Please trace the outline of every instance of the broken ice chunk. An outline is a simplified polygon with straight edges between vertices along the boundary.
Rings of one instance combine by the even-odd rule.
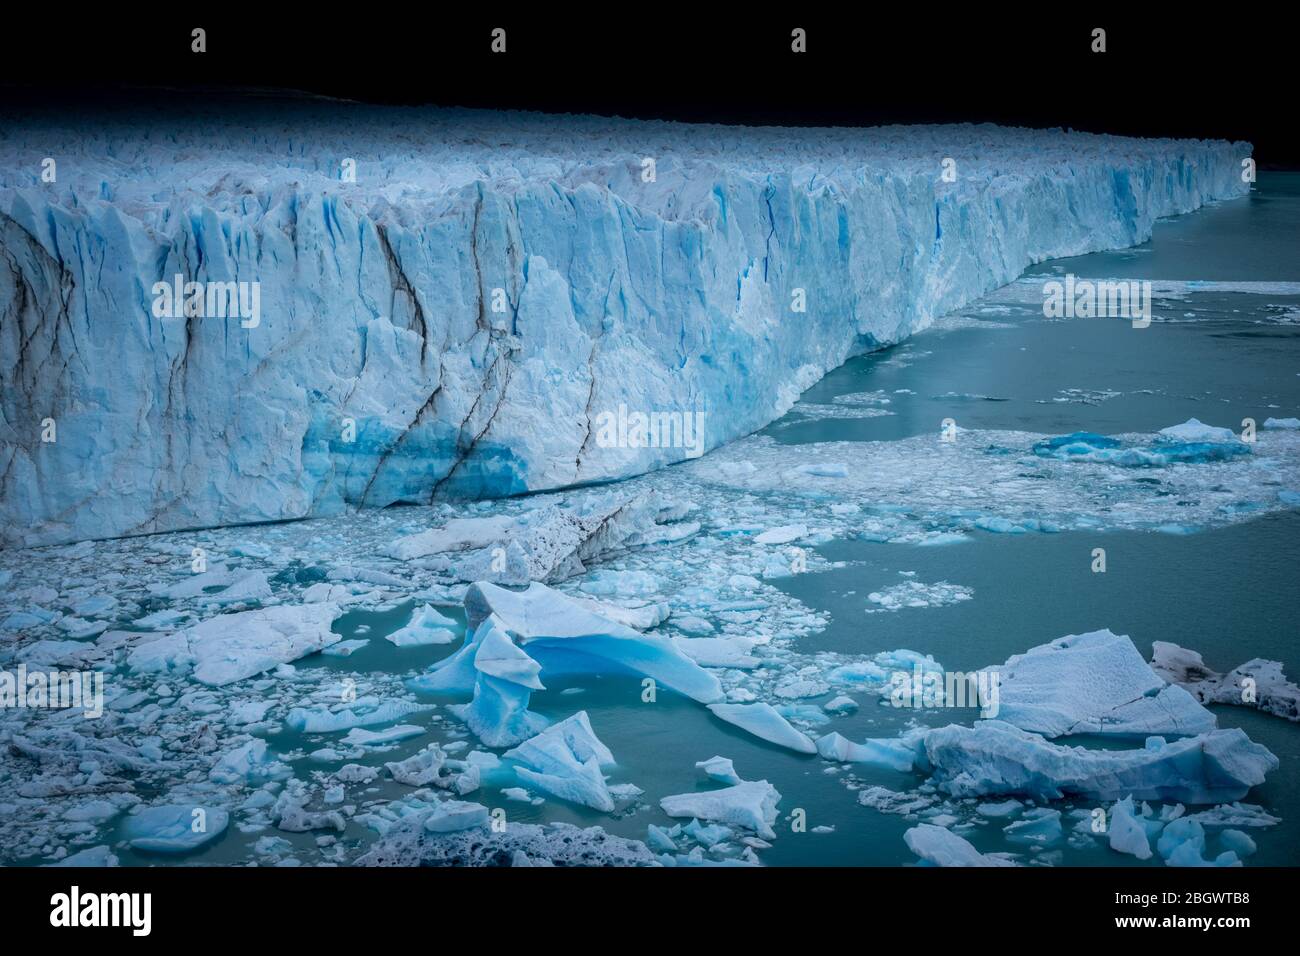
[[[342,614],[338,605],[327,603],[300,605],[284,605],[220,615],[136,647],[128,655],[127,665],[133,673],[172,673],[191,672],[195,681],[214,686],[225,685],[300,658],[339,641],[341,636],[331,631],[331,625]]]
[[[1010,658],[1005,664],[985,669],[990,676],[988,700],[981,702],[995,712],[998,719],[1022,729],[1052,737],[1074,734],[1099,734],[1145,738],[1151,735],[1190,736],[1214,730],[1215,717],[1182,688],[1169,684],[1148,665],[1129,638],[1104,630],[1063,637]]]
[[[957,797],[1011,794],[1024,794],[1048,801],[1070,795],[1110,801],[1131,793],[1136,799],[1157,799],[1203,804],[1239,799],[1280,765],[1277,758],[1264,747],[1253,742],[1239,729],[1222,730],[1165,743],[1161,738],[1150,738],[1142,749],[1096,751],[1059,745],[998,720],[981,720],[973,728],[954,725],[925,732],[920,739],[918,766],[933,768],[931,780],[941,790]]]
[[[516,760],[525,766],[516,767],[516,773],[523,782],[562,798],[606,812],[613,812],[615,806],[601,769],[615,764],[612,753],[594,734],[585,711],[580,711],[505,753],[504,757]]]
[[[817,747],[806,735],[797,730],[771,706],[764,702],[748,704],[724,703],[710,704],[709,709],[714,715],[764,740],[798,752],[811,754],[817,752]]]
[[[720,790],[667,796],[660,801],[661,808],[671,817],[689,817],[747,828],[768,839],[776,838],[772,826],[777,818],[777,805],[782,796],[770,783],[764,781],[744,782]]]
[[[956,834],[939,826],[922,823],[904,832],[904,840],[910,850],[930,865],[942,867],[1005,867],[1014,866],[1013,862],[1002,857],[982,854],[968,841]]]
[[[127,818],[125,825],[125,837],[133,849],[151,852],[175,854],[190,852],[214,840],[224,832],[230,818],[225,810],[189,804],[148,807]]]
[[[425,604],[415,609],[408,623],[398,630],[386,635],[386,639],[398,647],[423,646],[452,643],[456,638],[456,621],[441,614],[431,605]]]

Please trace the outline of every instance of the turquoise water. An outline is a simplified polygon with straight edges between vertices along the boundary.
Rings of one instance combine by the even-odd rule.
[[[1006,535],[975,532],[962,544],[941,548],[837,539],[817,549],[838,567],[773,582],[807,606],[829,614],[829,626],[799,643],[801,653],[825,650],[865,654],[905,647],[932,655],[950,670],[974,670],[1066,634],[1107,628],[1130,636],[1145,655],[1154,640],[1169,640],[1202,653],[1208,665],[1224,671],[1254,656],[1281,660],[1293,679],[1300,674],[1300,638],[1295,621],[1296,568],[1300,566],[1300,514],[1290,511],[1191,535],[1125,531]],[[1199,293],[1155,303],[1156,323],[1140,331],[1119,320],[1047,321],[1035,307],[974,305],[966,327],[926,332],[898,347],[852,360],[805,393],[801,405],[830,405],[836,396],[870,392],[889,397],[889,416],[816,419],[796,409],[764,431],[781,444],[891,440],[936,431],[945,417],[965,428],[1010,429],[1042,433],[1151,431],[1195,417],[1217,426],[1300,414],[1300,320],[1285,317],[1300,306],[1300,296]],[[744,779],[767,779],[783,794],[777,840],[760,854],[765,864],[892,865],[915,863],[901,836],[914,822],[860,806],[845,780],[903,791],[923,782],[913,774],[838,765],[770,746],[670,693],[646,706],[637,678],[581,676],[552,681],[532,699],[533,710],[559,720],[582,708],[620,763],[610,780],[644,788],[640,806],[609,816],[549,798],[539,806],[505,800],[491,783],[469,798],[507,811],[518,822],[569,821],[641,839],[648,823],[671,824],[658,810],[659,797],[705,787],[693,762],[719,754],[732,758]],[[1034,275],[1276,281],[1300,281],[1300,174],[1263,174],[1252,196],[1157,225],[1153,241],[1138,249],[1040,264]],[[1241,728],[1280,757],[1282,767],[1248,797],[1284,819],[1279,826],[1251,832],[1260,848],[1250,864],[1300,864],[1300,726],[1239,708],[1216,707],[1220,726]],[[398,648],[380,638],[405,623],[410,604],[386,611],[353,611],[334,626],[345,638],[367,626],[371,645],[346,659],[308,658],[298,668],[414,675],[455,647]],[[975,589],[972,601],[867,615],[866,594],[898,581],[903,570],[926,582],[948,581]],[[853,740],[893,735],[913,723],[938,725],[975,718],[973,712],[894,710],[867,698],[858,712],[827,725]],[[292,761],[299,775],[336,769],[340,764],[305,762],[303,754],[336,741],[336,736],[283,733],[270,738],[275,752]],[[1097,841],[1086,849],[1058,843],[1043,860],[1060,865],[1163,865],[1116,854]],[[246,861],[256,835],[232,830],[223,840],[186,861],[215,864]],[[402,720],[431,727],[438,739],[472,739],[442,709]],[[981,850],[1009,850],[997,821],[968,837]],[[410,789],[380,779],[364,795],[376,801],[407,796]],[[353,821],[339,839],[352,852],[374,836]],[[273,832],[310,856],[317,836]],[[381,756],[398,761],[429,742],[418,737]],[[806,811],[808,832],[792,833],[786,816],[797,808]],[[1091,573],[1092,550],[1107,550],[1107,573]],[[156,862],[126,850],[122,863]],[[421,696],[439,705],[457,701]]]

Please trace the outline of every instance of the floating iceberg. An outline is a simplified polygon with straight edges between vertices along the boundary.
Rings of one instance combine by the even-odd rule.
[[[164,805],[145,808],[127,818],[124,830],[125,839],[133,849],[155,853],[178,854],[191,852],[219,838],[228,826],[229,814],[221,809],[186,804],[182,805]]]
[[[354,702],[346,706],[326,707],[294,707],[289,712],[284,723],[289,729],[304,733],[328,733],[392,722],[412,714],[432,709],[432,705],[422,705],[410,701],[367,699]]]
[[[613,755],[594,734],[585,711],[580,711],[505,753],[505,757],[520,762],[515,772],[524,783],[564,799],[606,812],[611,812],[616,808],[601,769],[615,765]]]
[[[773,839],[776,835],[772,827],[777,818],[777,806],[782,795],[765,780],[744,782],[720,790],[668,796],[661,799],[660,804],[665,813],[672,817],[690,817],[702,820],[710,820],[730,826],[744,827],[767,839]]]
[[[942,791],[957,797],[1022,794],[1046,801],[1071,796],[1113,801],[1129,794],[1138,799],[1174,800],[1195,805],[1238,800],[1280,765],[1277,758],[1263,746],[1254,743],[1239,729],[1221,730],[1169,742],[1150,737],[1142,749],[1096,750],[1058,745],[1002,721],[986,719],[969,728],[954,725],[925,732],[920,738],[917,768],[930,771],[930,781]]]
[[[1137,737],[1159,736],[1190,736],[1212,731],[1216,726],[1215,717],[1182,688],[1169,684],[1152,670],[1128,637],[1101,630],[1079,635],[1066,636],[1012,657],[1004,664],[986,670],[997,677],[997,718],[1022,729],[1050,737],[1084,734]]]
[[[1224,675],[1214,671],[1205,665],[1200,654],[1169,642],[1153,642],[1152,669],[1165,679],[1184,688],[1198,700],[1207,703],[1250,706],[1292,721],[1300,721],[1300,688],[1286,678],[1281,662],[1253,659]]]
[[[764,702],[747,704],[725,703],[710,704],[709,709],[714,715],[764,740],[801,753],[817,753],[817,748],[813,741],[796,729],[770,705]]]
[[[292,771],[287,765],[273,757],[268,751],[268,746],[265,740],[254,738],[243,745],[223,755],[214,765],[209,773],[209,779],[220,784],[236,784],[255,787],[292,776]]]
[[[1184,423],[1160,429],[1159,434],[1182,442],[1231,442],[1237,440],[1238,436],[1232,429],[1205,425],[1195,418],[1191,418]]]
[[[328,603],[282,605],[217,616],[193,626],[136,646],[128,656],[127,665],[134,673],[191,673],[194,679],[205,684],[220,686],[246,678],[313,653],[341,640],[341,635],[331,632],[331,626],[341,613],[339,605]]]
[[[538,582],[521,591],[512,591],[487,583],[476,583],[468,589],[464,598],[471,638],[458,652],[431,667],[429,673],[410,682],[414,689],[440,692],[473,693],[476,681],[475,659],[481,639],[478,626],[494,614],[498,626],[541,666],[540,674],[573,672],[633,674],[653,679],[658,685],[705,703],[723,697],[718,680],[679,651],[668,637],[639,632],[597,614],[588,607]]]
[[[816,743],[817,752],[826,759],[842,762],[861,763],[894,770],[905,771],[913,769],[916,755],[915,744],[906,738],[888,739],[870,739],[861,744],[854,743],[835,731],[818,739]]]
[[[904,839],[909,849],[927,863],[938,867],[1007,867],[1016,865],[1011,861],[999,856],[982,854],[964,838],[942,827],[922,823],[904,832]]]
[[[1109,825],[1109,846],[1115,851],[1132,855],[1141,860],[1151,859],[1150,836],[1146,827],[1134,809],[1133,798],[1129,796],[1116,803],[1111,809]]]
[[[456,638],[456,622],[440,613],[430,605],[424,604],[415,609],[409,622],[398,630],[386,635],[386,639],[398,647],[419,646],[452,643]]]

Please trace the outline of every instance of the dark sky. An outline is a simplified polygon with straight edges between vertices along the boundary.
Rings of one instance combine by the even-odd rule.
[[[1210,19],[1187,8],[1165,16],[1118,5],[1088,13],[943,12],[931,4],[912,4],[893,14],[862,5],[865,16],[775,13],[753,4],[739,19],[664,5],[621,3],[582,13],[549,6],[547,14],[455,14],[407,12],[389,5],[326,7],[316,22],[303,7],[289,14],[170,13],[124,20],[125,13],[62,19],[41,10],[6,16],[9,39],[0,62],[0,105],[64,110],[74,100],[101,106],[162,97],[183,103],[203,90],[256,87],[291,89],[365,101],[515,108],[736,123],[871,125],[894,122],[985,121],[1133,134],[1248,139],[1261,166],[1300,168],[1296,114],[1296,59],[1283,24],[1263,22],[1249,7]],[[499,25],[507,30],[507,54],[490,53],[490,30]],[[808,30],[808,53],[790,52],[790,30],[797,26]],[[190,29],[207,29],[208,53],[190,52]],[[1092,28],[1107,29],[1107,53],[1094,55],[1090,49]]]

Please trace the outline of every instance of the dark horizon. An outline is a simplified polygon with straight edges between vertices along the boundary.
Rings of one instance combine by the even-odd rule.
[[[530,16],[439,16],[436,22],[289,23],[284,15],[269,14],[253,29],[232,17],[167,15],[128,25],[108,20],[52,36],[48,21],[20,17],[13,35],[26,38],[0,63],[0,110],[114,109],[139,105],[185,108],[185,97],[258,96],[272,90],[380,104],[509,109],[741,125],[816,126],[976,123],[1079,130],[1122,135],[1250,141],[1260,168],[1300,168],[1300,139],[1288,117],[1290,103],[1278,93],[1292,89],[1282,34],[1248,24],[1217,25],[1211,30],[1126,11],[1118,14],[1036,14],[1031,22],[1006,23],[975,14],[875,15],[869,28],[849,28],[831,18],[792,14],[779,22],[735,24],[709,14],[684,23],[654,15],[623,29]],[[808,53],[791,53],[789,32],[797,25],[807,31]],[[197,25],[207,30],[207,53],[190,52],[190,29]],[[495,25],[507,30],[507,53],[494,55],[488,45]],[[1106,53],[1090,51],[1092,27],[1106,28]]]

